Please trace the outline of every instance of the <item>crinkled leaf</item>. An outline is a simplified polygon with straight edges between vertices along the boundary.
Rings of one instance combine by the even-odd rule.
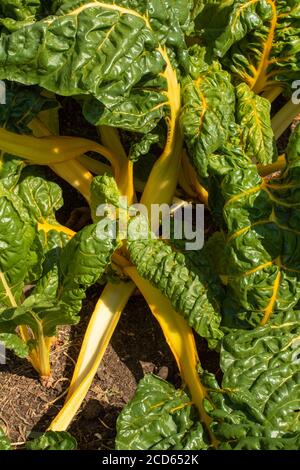
[[[56,220],[55,213],[63,206],[62,192],[61,188],[55,183],[51,182],[39,177],[27,177],[20,182],[18,189],[19,194],[27,208],[30,214],[31,218],[39,224],[48,226],[49,225],[56,225],[59,231],[59,225]]]
[[[216,189],[223,204],[223,218],[227,233],[224,254],[226,267],[227,285],[227,299],[233,299],[240,304],[241,316],[253,325],[260,321],[268,321],[273,312],[290,309],[299,302],[300,294],[299,275],[300,269],[298,248],[299,242],[299,233],[298,226],[300,202],[299,197],[299,180],[300,156],[299,151],[300,127],[298,127],[291,141],[287,155],[288,163],[290,154],[293,157],[282,177],[269,182],[262,179],[259,175],[255,165],[244,165],[241,161],[239,166],[235,166],[219,179],[220,183]]]
[[[80,94],[89,96],[84,105],[84,114],[93,124],[107,124],[141,132],[149,132],[163,116],[166,98],[163,92],[167,86],[165,80],[161,75],[166,65],[161,53],[159,40],[163,41],[162,45],[169,43],[182,50],[184,43],[183,34],[175,13],[167,1],[161,2],[154,1],[137,3],[138,8],[131,2],[102,3],[77,0],[78,1],[63,3],[53,16],[35,22],[10,34],[2,35],[0,39],[0,78],[17,81],[28,85],[37,84],[48,90],[67,96]],[[18,54],[14,53],[17,48]]]
[[[13,193],[0,186],[0,217],[1,221],[0,228],[0,271],[3,277],[0,281],[0,303],[6,305],[10,305],[9,298],[5,284],[5,280],[11,288],[12,294],[15,298],[17,302],[20,298],[24,286],[24,282],[27,277],[29,269],[34,261],[31,256],[31,248],[35,238],[36,232],[33,224],[30,219],[27,211],[19,197]]]
[[[149,133],[144,135],[143,135],[141,139],[137,142],[136,142],[131,146],[129,155],[129,159],[135,162],[139,160],[141,156],[147,155],[150,151],[151,148],[153,144],[159,143],[160,139],[160,136],[156,133]]]
[[[135,218],[129,224],[129,238],[127,242],[127,246],[130,258],[141,276],[148,280],[164,294],[169,298],[175,310],[183,315],[187,320],[188,324],[194,328],[198,334],[208,339],[211,346],[215,347],[217,343],[222,337],[220,326],[221,318],[219,312],[218,298],[216,294],[219,286],[214,284],[215,279],[206,257],[201,257],[201,253],[186,253],[176,250],[161,240],[148,238],[144,236],[145,231],[142,223],[139,223],[139,218]]]
[[[242,83],[237,88],[237,123],[241,125],[242,135],[241,136],[243,147],[248,156],[256,159],[256,161],[264,165],[270,163],[277,158],[277,154],[275,138],[271,123],[271,103],[266,99],[257,95],[249,89],[247,85]]]
[[[169,449],[180,450],[195,450],[206,449],[209,445],[205,440],[203,428],[200,422],[197,422],[197,413],[191,405],[189,396],[182,390],[176,390],[172,385],[161,379],[152,375],[147,375],[140,382],[134,397],[130,404],[125,407],[118,418],[117,425],[117,433],[116,446],[117,450],[141,450],[145,449],[158,450],[165,450]]]
[[[59,260],[61,255],[61,251],[68,241],[68,237],[64,232],[60,232],[53,229],[48,232],[40,231],[38,235],[40,245],[42,248],[44,254],[44,258],[42,266],[42,274],[37,281],[34,288],[33,293],[38,295],[42,295],[50,301],[54,301],[56,298],[59,285]]]
[[[265,21],[269,21],[272,17],[272,8],[271,3],[266,0],[253,1],[247,2],[244,0],[236,0],[232,2],[230,16],[229,14],[225,29],[217,40],[215,46],[217,55],[221,57],[229,50],[232,45],[245,37],[249,32],[262,27]]]
[[[42,332],[45,337],[55,336],[57,326],[77,323],[79,319],[78,315],[87,289],[101,278],[107,266],[110,262],[110,258],[115,248],[115,241],[110,238],[103,240],[98,236],[97,224],[86,227],[71,240],[67,244],[58,237],[56,231],[52,232],[51,240],[47,244],[48,252],[46,252],[45,261],[39,260],[42,265],[42,275],[29,296],[17,307],[3,309],[0,314],[0,333],[13,333],[18,326],[27,325],[30,329],[35,340],[39,338]],[[7,283],[6,288],[8,295],[13,291]]]
[[[204,12],[200,13],[198,30],[200,35],[205,38],[208,46],[210,41],[214,40],[215,54],[221,58],[223,64],[241,81],[246,82],[257,94],[276,86],[287,86],[290,91],[293,81],[298,79],[299,73],[299,65],[300,43],[299,35],[300,7],[298,0],[283,0],[279,1],[267,0],[250,1],[246,0],[235,0],[231,2],[219,2],[210,10],[211,20],[206,27],[204,20]],[[201,25],[204,29],[204,34],[201,30]]]
[[[183,79],[183,107],[181,119],[186,144],[193,163],[201,177],[206,177],[209,158],[218,148],[224,145],[229,135],[229,126],[234,119],[235,105],[235,93],[228,73],[223,71],[217,63],[215,63],[196,78],[187,77]]]
[[[285,315],[281,314],[267,325],[251,331],[235,330],[224,338],[221,353],[221,366],[223,375],[221,388],[214,376],[206,372],[201,373],[202,384],[207,387],[207,396],[204,400],[204,408],[212,420],[209,425],[217,443],[216,447],[221,450],[232,449],[257,450],[298,450],[300,441],[299,407],[300,403],[299,388],[300,384],[299,355],[300,312],[290,312]],[[202,416],[196,415],[188,396],[181,390],[177,390],[171,385],[154,376],[146,376],[140,383],[134,398],[123,410],[118,418],[116,446],[120,449],[199,449],[212,448],[206,429],[201,423]]]
[[[41,11],[41,0],[2,0],[0,7],[0,25],[2,25],[9,31],[14,31],[26,25],[31,23]]]
[[[106,175],[95,177],[93,180],[91,186],[91,206],[92,218],[95,222],[101,219],[105,214],[100,215],[101,206],[104,210],[104,205],[108,210],[110,206],[114,206],[117,209],[120,205],[121,201],[120,199],[121,195],[116,182],[112,176],[104,174]]]
[[[81,307],[81,303],[85,296],[86,289],[100,280],[110,262],[110,259],[117,245],[117,241],[112,237],[102,237],[97,224],[92,224],[83,229],[73,237],[62,251],[59,264],[60,275],[59,298],[62,304],[62,308],[71,315],[75,312],[77,314]]]

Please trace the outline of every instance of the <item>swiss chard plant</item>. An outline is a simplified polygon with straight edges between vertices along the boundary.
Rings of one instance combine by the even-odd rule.
[[[6,85],[6,104],[0,107],[0,339],[20,357],[27,357],[44,381],[51,377],[50,351],[58,326],[77,324],[88,287],[99,283],[99,299],[89,321],[64,405],[44,435],[27,445],[32,449],[75,448],[74,440],[65,433],[86,395],[127,302],[137,286],[158,322],[177,362],[183,385],[180,389],[150,374],[139,383],[134,399],[124,408],[117,422],[117,449],[298,449],[300,444],[299,345],[300,256],[299,247],[300,126],[295,126],[288,143],[281,138],[300,112],[295,90],[300,69],[300,3],[296,0],[200,0],[34,1],[6,0],[0,5],[0,78]],[[154,205],[180,206],[189,202],[205,204],[216,230],[208,236],[202,249],[187,250],[184,240],[159,236],[160,220],[149,226]],[[41,167],[47,166],[82,194],[90,208],[92,221],[77,233],[57,222],[56,213],[64,203],[61,189]],[[60,135],[59,107],[64,105],[63,97],[71,97],[78,103],[87,122],[96,128],[98,139],[91,140],[78,133],[75,137]],[[205,338],[208,348],[218,352],[222,379],[201,367],[194,336]],[[137,202],[147,209],[149,218],[131,209]],[[9,448],[9,441],[0,433],[0,447]],[[107,215],[98,211],[102,204],[111,209]],[[98,232],[107,223],[105,237]]]

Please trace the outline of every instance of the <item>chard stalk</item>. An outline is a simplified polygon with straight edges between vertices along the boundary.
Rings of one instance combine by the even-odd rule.
[[[72,186],[79,191],[88,202],[90,202],[90,186],[93,179],[93,175],[78,161],[74,159],[67,162],[57,163],[50,164],[49,166],[55,173],[66,181]],[[36,118],[32,120],[29,126],[33,132],[35,137],[45,137],[53,135],[49,128],[43,121],[41,116],[41,118]],[[48,115],[46,111],[45,113],[44,111],[43,118],[47,119]]]
[[[178,81],[176,72],[173,68],[167,52],[165,48],[159,47],[159,50],[166,63],[166,68],[163,74],[167,82],[168,88],[166,92],[167,102],[170,108],[170,115],[167,119],[168,129],[167,141],[163,153],[156,162],[153,167],[142,196],[141,201],[148,209],[151,214],[151,205],[165,203],[170,204],[175,193],[179,176],[183,143],[183,138],[179,123],[179,119],[181,103],[181,98],[180,85]]]
[[[103,143],[113,154],[117,156],[118,163],[115,168],[115,178],[120,192],[123,196],[127,196],[129,204],[132,204],[136,198],[135,194],[133,174],[133,162],[129,160],[120,139],[120,137],[117,129],[109,126],[99,126],[98,130],[100,134]]]
[[[28,360],[39,374],[41,378],[44,376],[50,376],[50,351],[51,343],[46,344],[42,328],[39,321],[37,321],[38,329],[38,334],[36,339],[29,328],[25,325],[20,325],[18,328],[21,339],[27,344],[30,340],[35,339],[37,342],[37,346],[29,352]],[[18,305],[12,292],[6,280],[5,274],[2,272],[0,272],[0,279],[9,302],[13,308],[17,308]]]
[[[90,157],[86,155],[81,156],[76,159],[81,163],[84,168],[93,173],[97,175],[112,174],[112,170],[111,167],[94,158]],[[134,186],[135,190],[141,193],[142,193],[145,187],[145,182],[138,178],[134,177]]]
[[[76,137],[58,136],[41,137],[41,138],[13,133],[1,127],[0,132],[0,146],[3,151],[38,164],[45,165],[56,163],[61,163],[78,157],[84,153],[90,151],[94,151],[100,154],[109,160],[114,167],[115,161],[115,156],[107,149],[101,145],[90,140]]]
[[[36,348],[32,350],[35,355],[37,359],[37,364],[38,368],[37,370],[40,376],[41,380],[50,377],[51,373],[50,363],[50,359],[51,339],[44,336],[43,329],[41,322],[37,320],[38,329],[38,333],[36,338],[37,344]]]
[[[283,88],[279,86],[274,86],[269,88],[268,88],[262,93],[262,97],[266,98],[267,99],[272,103],[279,97],[283,90]]]
[[[294,104],[291,99],[286,105],[282,107],[278,113],[273,117],[272,122],[272,126],[276,139],[278,139],[293,122],[300,113],[300,104]]]
[[[194,193],[199,201],[208,206],[208,193],[206,190],[199,182],[196,171],[190,162],[187,154],[184,149],[182,160],[182,172],[188,185],[190,189],[190,193]]]
[[[93,173],[97,175],[112,174],[112,170],[110,166],[100,161],[86,155],[81,155],[81,156],[77,158],[78,162],[88,170]]]
[[[264,177],[270,175],[275,172],[282,171],[286,166],[286,160],[285,155],[282,155],[278,157],[277,161],[273,163],[268,165],[264,165],[258,164],[257,167],[260,176]]]
[[[93,178],[93,176],[82,164],[75,160],[69,160],[68,162],[58,163],[53,164],[49,166],[56,174],[62,178],[81,193],[88,203],[90,203],[90,188]]]
[[[81,405],[89,389],[103,357],[113,333],[118,323],[121,314],[136,286],[132,282],[122,283],[116,284],[108,283],[105,287],[92,315],[87,329],[76,365],[66,401],[63,407],[49,426],[48,430],[57,431],[62,431],[67,429]]]
[[[217,448],[217,441],[210,428],[211,420],[204,407],[204,400],[209,399],[207,391],[201,382],[197,371],[200,363],[192,329],[187,324],[184,318],[177,313],[173,308],[169,300],[156,288],[151,285],[150,282],[142,278],[138,273],[136,268],[132,266],[124,267],[125,272],[134,282],[142,293],[150,308],[153,314],[159,323],[165,336],[167,342],[175,358],[183,381],[188,388],[193,402],[197,406],[201,421],[206,426],[212,445]]]

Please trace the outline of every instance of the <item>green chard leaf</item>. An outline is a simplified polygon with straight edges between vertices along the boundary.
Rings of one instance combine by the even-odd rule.
[[[32,259],[32,246],[36,236],[36,231],[22,200],[13,192],[8,192],[0,180],[0,216],[1,220],[0,229],[0,271],[1,275],[0,284],[0,305],[11,305],[6,284],[11,285],[11,292],[16,301],[20,300],[23,290],[25,281],[31,268],[34,263]]]
[[[234,315],[255,325],[259,322],[266,323],[273,314],[279,311],[286,311],[296,305],[300,297],[299,274],[300,270],[298,249],[299,241],[298,221],[299,217],[299,181],[300,156],[299,151],[300,127],[298,127],[291,140],[287,154],[288,167],[280,178],[268,182],[259,176],[255,165],[239,163],[239,166],[232,165],[232,169],[219,178],[213,203],[216,203],[218,192],[220,203],[217,207],[223,206],[223,220],[226,233],[223,265],[227,267],[223,273],[227,288],[227,298],[230,303],[233,299],[240,305]]]
[[[117,450],[142,450],[146,449],[157,450],[165,450],[169,449],[182,450],[203,450],[208,448],[209,443],[206,439],[205,432],[201,424],[197,418],[197,412],[191,405],[190,397],[181,389],[177,390],[169,383],[152,375],[147,375],[139,383],[137,390],[133,399],[122,411],[118,419],[117,426],[117,433],[116,446]]]
[[[194,78],[190,76],[183,78],[182,88],[183,98],[183,106],[181,118],[181,122],[186,144],[190,155],[200,177],[208,177],[208,164],[210,156],[225,143],[229,137],[230,124],[235,121],[234,115],[235,111],[235,96],[234,89],[229,74],[221,69],[220,65],[215,62],[209,67]]]
[[[252,1],[242,0],[235,0],[226,2],[219,2],[210,10],[211,18],[206,28],[204,21],[204,10],[200,13],[199,18],[195,20],[199,35],[205,40],[210,49],[210,41],[214,41],[214,50],[215,56],[219,57],[223,65],[235,75],[238,81],[246,82],[255,93],[269,92],[272,88],[279,86],[287,89],[290,94],[293,81],[298,79],[299,72],[300,42],[299,36],[300,14],[300,6],[298,0],[256,0]]]
[[[4,26],[8,31],[14,31],[26,25],[31,23],[41,12],[41,0],[2,0],[0,7],[0,25]]]
[[[93,124],[109,125],[144,133],[151,131],[163,116],[167,100],[165,95],[166,81],[163,75],[166,64],[163,48],[170,45],[183,61],[185,44],[183,30],[188,27],[191,2],[166,0],[158,2],[154,0],[135,2],[128,1],[108,2],[74,0],[70,2],[59,2],[53,16],[34,21],[10,34],[1,34],[0,39],[0,78],[16,81],[28,85],[39,85],[48,90],[64,96],[82,95],[86,97],[83,107],[85,117]]]
[[[111,257],[117,246],[117,241],[112,237],[105,238],[99,232],[98,223],[87,226],[84,228],[73,237],[62,251],[59,265],[60,273],[59,296],[63,309],[67,314],[72,316],[73,312],[77,314],[81,307],[81,303],[85,296],[86,289],[100,280],[110,262]]]
[[[221,388],[213,375],[205,371],[200,374],[201,380],[207,391],[207,396],[204,400],[204,407],[211,420],[209,425],[210,433],[215,439],[215,443],[212,447],[207,427],[203,425],[187,393],[182,390],[177,390],[170,384],[157,377],[148,375],[140,383],[134,398],[123,410],[118,419],[116,445],[117,449],[175,449],[193,450],[197,449],[242,450],[297,450],[300,442],[299,407],[300,402],[299,388],[300,384],[299,355],[300,312],[289,311],[286,315],[281,314],[265,326],[259,327],[252,331],[234,330],[224,338],[221,350],[221,367],[223,374]]]
[[[10,191],[3,184],[7,178],[0,180],[0,208],[1,214],[0,239],[0,337],[3,343],[21,357],[27,356],[29,348],[35,347],[35,343],[41,336],[50,337],[55,335],[57,326],[76,323],[79,319],[78,315],[87,289],[102,277],[117,243],[111,238],[103,239],[99,238],[97,224],[86,227],[69,241],[72,232],[56,222],[55,212],[63,205],[61,189],[56,184],[39,177],[20,174],[17,167],[15,174],[19,181]],[[16,328],[21,325],[27,325],[31,332],[31,342],[23,342],[16,333]]]
[[[14,299],[10,308],[3,308],[0,312],[0,338],[19,355],[25,356],[25,349],[20,347],[19,343],[15,344],[16,338],[11,338],[18,326],[27,325],[30,329],[34,343],[29,347],[35,346],[35,342],[40,340],[41,336],[49,338],[55,336],[57,326],[77,323],[79,319],[78,315],[87,289],[100,280],[110,262],[110,258],[115,248],[115,242],[111,239],[104,240],[98,237],[97,224],[86,227],[67,243],[63,243],[55,231],[44,246],[45,251],[44,260],[40,258],[41,277],[31,287],[30,295],[16,304]],[[13,290],[4,279],[7,296],[11,299]]]
[[[60,432],[48,431],[39,437],[32,440],[26,443],[26,449],[29,450],[76,450],[77,446],[77,443],[75,439],[70,433],[64,431]]]
[[[93,180],[91,186],[91,206],[92,218],[95,223],[101,219],[97,211],[100,206],[107,206],[108,209],[110,205],[118,209],[121,201],[120,199],[121,195],[114,177],[104,174],[106,175],[95,177]]]
[[[0,450],[11,450],[11,444],[9,439],[4,432],[2,428],[0,428]]]
[[[207,338],[211,347],[216,347],[222,336],[220,328],[221,317],[219,312],[222,295],[222,290],[208,258],[204,252],[180,251],[174,246],[156,238],[144,237],[144,229],[139,217],[131,220],[129,224],[129,237],[127,244],[130,259],[136,267],[139,274],[144,278],[148,280],[164,294],[171,302],[175,310],[186,318],[187,322],[201,336]]]
[[[0,343],[4,344],[6,348],[14,352],[14,354],[21,358],[25,358],[27,357],[29,352],[29,348],[27,344],[15,333],[0,333]]]
[[[157,132],[153,131],[152,133],[144,134],[140,140],[136,142],[131,145],[129,154],[128,158],[134,162],[136,162],[142,157],[140,156],[145,156],[149,154],[152,146],[156,144],[160,143],[161,137]]]
[[[271,105],[268,100],[252,92],[246,84],[242,83],[237,88],[237,122],[241,127],[242,134],[241,138],[243,147],[247,155],[264,165],[276,160],[277,156],[276,142],[273,130],[271,124]]]

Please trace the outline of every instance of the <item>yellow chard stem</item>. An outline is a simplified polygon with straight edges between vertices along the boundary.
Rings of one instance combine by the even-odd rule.
[[[279,97],[283,90],[283,88],[279,86],[276,87],[272,87],[268,88],[262,93],[262,97],[266,98],[267,99],[272,103]]]
[[[38,334],[36,339],[37,341],[37,345],[34,351],[36,355],[38,367],[38,371],[41,378],[45,377],[49,377],[51,375],[50,362],[50,357],[51,339],[44,336],[42,325],[39,321],[38,324]]]
[[[67,429],[82,403],[87,393],[103,357],[113,333],[118,323],[121,314],[135,288],[132,282],[122,283],[116,284],[108,283],[105,287],[92,315],[86,332],[77,362],[65,404],[59,413],[52,422],[48,429],[55,431],[62,431]]]
[[[68,162],[58,163],[53,164],[49,166],[55,173],[69,183],[73,187],[81,193],[88,203],[90,203],[90,188],[93,178],[93,176],[82,164],[75,160],[69,160]]]
[[[196,171],[190,162],[187,154],[184,149],[182,160],[182,170],[188,184],[190,188],[190,192],[194,192],[199,201],[208,206],[208,193],[206,190],[199,182]]]
[[[103,144],[109,149],[116,155],[118,160],[118,164],[115,168],[115,178],[119,189],[122,195],[128,197],[128,203],[131,204],[135,201],[135,194],[133,176],[133,162],[129,160],[120,139],[119,133],[117,129],[113,127],[103,125],[98,128]]]
[[[18,305],[10,288],[6,280],[5,274],[0,271],[0,281],[2,284],[5,291],[7,297],[10,303],[13,308],[17,308]],[[39,358],[37,354],[37,351],[32,349],[29,354],[28,359],[36,371],[40,374],[40,369]],[[27,344],[32,338],[29,332],[27,325],[20,325],[18,328],[19,334],[22,340]]]
[[[286,166],[286,159],[284,154],[280,156],[279,156],[277,161],[273,163],[268,165],[264,165],[258,164],[257,167],[260,176],[264,177],[270,175],[275,172],[282,171]]]
[[[141,199],[141,203],[144,204],[151,212],[151,204],[171,203],[176,190],[178,180],[182,154],[183,138],[179,123],[179,119],[181,103],[180,85],[177,78],[176,72],[173,68],[167,52],[165,48],[160,47],[159,50],[166,63],[166,69],[163,75],[167,79],[168,91],[166,92],[167,100],[166,104],[170,105],[170,115],[167,120],[168,128],[168,133],[166,145],[162,154],[154,165],[148,180]]]
[[[272,122],[272,126],[276,139],[278,139],[292,123],[296,117],[300,114],[300,104],[296,105],[290,100],[286,105],[282,107],[278,113],[273,117]]]
[[[81,156],[76,159],[82,164],[85,169],[97,175],[112,174],[112,170],[111,167],[94,158],[84,155]],[[141,180],[141,179],[134,177],[134,186],[135,190],[139,192],[143,192],[146,183]]]
[[[79,163],[91,172],[97,175],[112,174],[112,170],[110,166],[100,161],[86,155],[83,155],[79,157],[78,156],[77,160]]]
[[[3,128],[0,128],[0,148],[4,151],[38,164],[45,165],[62,162],[73,159],[88,151],[94,151],[104,156],[113,164],[115,163],[115,157],[108,149],[97,143],[89,140],[76,137],[59,136],[39,137],[41,138],[25,135],[21,135],[10,132]]]
[[[108,159],[114,168],[115,174],[119,175],[119,169],[118,158],[110,150],[95,142],[85,139],[74,137],[53,136],[46,126],[38,119],[34,119],[30,126],[36,137],[19,135],[0,128],[0,149],[5,152],[18,156],[36,164],[47,165],[51,168],[61,177],[82,193],[85,198],[89,201],[90,197],[89,191],[91,182],[93,178],[92,174],[75,159],[81,156],[84,152],[93,151],[103,156]]]
[[[128,159],[127,160],[127,155],[123,146],[121,142],[119,133],[117,129],[113,127],[104,125],[98,127],[98,130],[101,137],[101,139],[104,145],[111,150],[114,154],[118,156],[119,160],[125,163]]]
[[[159,323],[165,336],[167,342],[176,360],[183,381],[188,388],[193,402],[196,406],[199,412],[201,422],[204,423],[209,434],[213,446],[217,447],[217,441],[210,428],[211,419],[204,409],[204,400],[208,398],[207,390],[201,383],[197,370],[200,364],[193,333],[191,328],[187,324],[184,318],[177,313],[173,308],[169,300],[157,289],[139,275],[136,268],[132,266],[124,267],[125,272],[135,283],[145,298],[153,314]]]
[[[93,179],[93,175],[77,160],[70,160],[67,162],[49,164],[49,166],[55,173],[66,181],[72,186],[80,192],[89,203],[90,201],[90,186]],[[42,118],[34,118],[29,125],[35,137],[44,137],[51,136],[52,133],[42,120]],[[46,115],[44,111],[44,117],[47,118],[47,113]]]

